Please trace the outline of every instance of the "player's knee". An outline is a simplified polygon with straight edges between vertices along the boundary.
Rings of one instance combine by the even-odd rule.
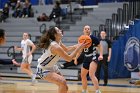
[[[22,66],[19,68],[23,71],[25,68],[26,67]]]
[[[82,74],[81,73],[81,78],[84,79],[88,78],[86,76],[88,75]]]
[[[96,77],[95,74],[91,74],[89,73],[90,78],[95,78]]]
[[[68,90],[68,86],[66,84],[65,88],[67,92]]]
[[[61,80],[60,86],[64,88],[66,90],[68,90],[68,86],[67,85],[66,80]]]

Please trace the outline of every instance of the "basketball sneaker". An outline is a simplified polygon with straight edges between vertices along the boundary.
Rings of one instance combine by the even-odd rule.
[[[61,64],[57,64],[57,65],[59,69],[63,69],[64,67],[64,65],[60,63]]]
[[[86,90],[82,90],[82,92],[80,93],[88,93],[88,91]]]
[[[31,85],[34,85],[39,82],[36,80],[36,75],[35,74],[31,77],[32,81]]]
[[[94,93],[101,93],[101,91],[100,90],[96,90],[96,92]]]

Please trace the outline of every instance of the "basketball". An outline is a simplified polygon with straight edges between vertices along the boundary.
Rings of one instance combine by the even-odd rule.
[[[91,40],[90,36],[86,35],[81,35],[78,39],[78,43],[83,43],[83,42],[87,43],[86,47],[84,48],[89,48],[90,47],[92,43],[92,38]]]

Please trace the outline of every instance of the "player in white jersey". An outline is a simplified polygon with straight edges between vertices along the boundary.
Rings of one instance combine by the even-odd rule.
[[[37,73],[39,76],[41,78],[48,81],[53,83],[57,85],[58,87],[58,93],[67,93],[68,89],[65,78],[62,76],[58,68],[55,64],[57,63],[60,58],[60,57],[69,62],[76,56],[76,53],[80,51],[80,49],[84,48],[86,44],[82,43],[84,44],[77,44],[72,46],[66,47],[61,41],[63,34],[62,36],[62,32],[59,28],[55,27],[53,27],[46,31],[46,32],[41,38],[38,47],[41,48],[45,49],[44,53],[43,54],[38,60]],[[69,51],[73,51],[72,52],[71,54],[66,53]]]
[[[23,40],[21,42],[21,47],[19,47],[15,46],[15,50],[22,51],[22,56],[23,60],[22,58],[21,68],[22,72],[27,73],[32,79],[32,83],[36,82],[35,81],[35,76],[34,76],[32,71],[30,67],[30,65],[32,61],[32,54],[36,48],[36,47],[33,42],[29,39],[29,34],[27,33],[23,33]],[[31,51],[30,49],[31,47]]]

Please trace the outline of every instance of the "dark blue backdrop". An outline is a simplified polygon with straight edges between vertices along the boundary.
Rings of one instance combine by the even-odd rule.
[[[96,5],[98,1],[99,2],[111,2],[118,1],[116,2],[126,1],[124,0],[85,0],[85,5]],[[0,8],[2,8],[7,1],[10,1],[8,0],[0,0]],[[38,4],[38,0],[30,0],[32,4],[33,5],[37,5]],[[52,2],[52,0],[45,0],[46,5],[47,4],[51,4]]]
[[[112,48],[112,53],[111,62],[109,64],[109,78],[123,78],[130,77],[130,71],[127,70],[125,66],[124,68],[124,53],[125,47],[127,40],[131,37],[137,37],[140,41],[140,21],[136,20],[135,21],[135,25],[132,26],[132,24],[129,28],[129,29],[124,36],[119,37],[119,39],[113,43]]]
[[[10,1],[8,0],[0,0],[0,8],[2,8],[7,1]]]

